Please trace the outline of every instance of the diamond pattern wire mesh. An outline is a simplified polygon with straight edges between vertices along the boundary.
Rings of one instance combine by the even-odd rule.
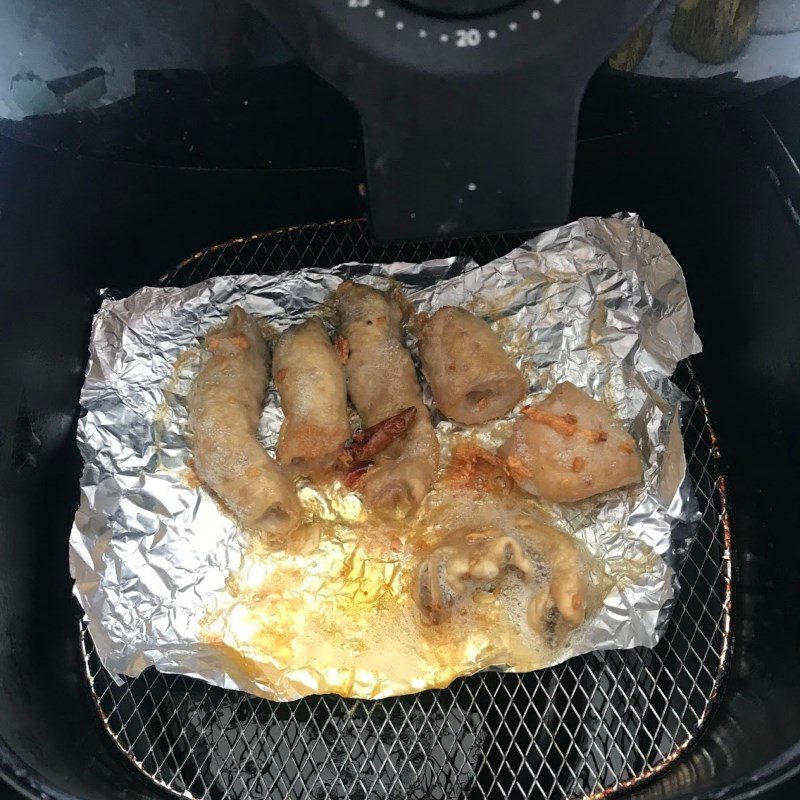
[[[703,516],[679,572],[680,587],[664,636],[654,649],[598,652],[578,657],[553,668],[521,675],[487,672],[457,681],[448,689],[366,703],[327,695],[281,704],[149,669],[138,678],[115,684],[99,661],[88,633],[83,628],[87,673],[105,726],[121,750],[154,782],[176,794],[200,800],[265,800],[297,798],[409,798],[416,800],[519,798],[554,800],[589,797],[637,783],[667,765],[697,736],[715,701],[728,658],[731,564],[723,478],[714,469],[718,451],[702,395],[688,363],[683,363],[674,378],[692,401],[684,426],[686,455]],[[363,221],[355,220],[283,230],[226,243],[189,258],[161,282],[184,286],[215,274],[261,272],[343,262],[418,261],[448,255],[468,255],[484,263],[525,240],[523,235],[484,237],[429,244],[374,246],[369,242]]]

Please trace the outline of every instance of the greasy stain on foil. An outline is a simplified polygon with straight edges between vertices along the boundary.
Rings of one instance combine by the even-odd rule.
[[[698,515],[687,474],[677,417],[684,397],[668,379],[678,361],[700,350],[683,276],[667,247],[632,215],[611,219],[587,218],[545,233],[486,266],[455,258],[418,264],[346,265],[274,275],[221,276],[183,289],[147,287],[122,300],[104,299],[93,325],[77,440],[84,462],[80,503],[70,539],[70,567],[100,660],[110,672],[135,676],[149,665],[280,700],[322,690],[366,698],[445,685],[454,677],[493,665],[532,670],[593,649],[655,645],[664,626],[663,610],[673,594],[672,575]],[[426,501],[412,525],[370,519],[357,496],[338,487],[299,486],[306,522],[288,541],[266,541],[243,533],[193,478],[186,438],[186,395],[200,366],[203,338],[237,303],[278,331],[315,313],[331,322],[330,293],[346,278],[396,286],[406,293],[409,311],[430,312],[445,304],[466,306],[489,320],[529,380],[527,402],[535,402],[562,380],[570,380],[606,402],[638,442],[646,464],[643,485],[566,506],[515,495],[510,502],[570,535],[579,543],[592,577],[593,614],[560,649],[525,639],[491,603],[477,610],[477,624],[465,631],[446,625],[422,629],[408,587],[412,566],[433,535],[449,501],[440,486]],[[512,418],[466,429],[433,413],[446,467],[454,441],[469,438],[492,450],[508,436]],[[271,386],[259,426],[259,440],[273,448],[283,418],[275,389]],[[414,352],[414,317],[409,318],[409,342]]]
[[[519,671],[537,669],[563,659],[564,642],[547,643],[528,629],[518,610],[513,612],[506,599],[487,594],[486,602],[474,605],[469,614],[435,626],[423,624],[412,597],[411,581],[419,556],[441,537],[452,519],[472,517],[477,503],[472,496],[450,491],[437,484],[414,518],[397,523],[376,519],[364,511],[359,500],[336,481],[302,496],[310,521],[283,541],[251,537],[240,568],[229,577],[226,594],[219,596],[201,623],[201,640],[215,648],[223,662],[232,659],[236,669],[246,673],[254,691],[272,700],[288,700],[308,694],[332,692],[347,696],[374,698],[445,686],[456,678],[493,665]],[[597,611],[616,580],[599,559],[583,554],[582,563],[588,585],[587,606],[590,614]],[[512,499],[481,501],[483,517],[515,512],[522,515],[536,508],[536,502],[517,492]],[[443,435],[444,449],[449,449],[451,436]]]

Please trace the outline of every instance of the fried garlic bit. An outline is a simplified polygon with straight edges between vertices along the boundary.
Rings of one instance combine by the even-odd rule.
[[[471,441],[457,443],[452,450],[451,459],[444,476],[444,483],[448,488],[460,490],[466,489],[492,493],[505,493],[510,490],[512,483],[507,466],[503,458],[494,454]]]
[[[421,561],[417,571],[414,587],[414,597],[424,621],[432,626],[444,623],[458,610],[469,612],[470,606],[493,602],[500,596],[502,590],[513,584],[513,594],[524,600],[525,620],[519,620],[548,642],[561,639],[568,631],[582,624],[586,611],[586,584],[581,571],[578,550],[568,536],[533,519],[521,518],[513,536],[496,528],[454,531]]]

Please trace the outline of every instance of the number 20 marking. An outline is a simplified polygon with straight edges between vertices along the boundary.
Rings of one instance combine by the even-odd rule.
[[[460,29],[456,30],[456,47],[473,47],[479,45],[481,41],[481,34],[479,30],[474,28],[469,29]]]

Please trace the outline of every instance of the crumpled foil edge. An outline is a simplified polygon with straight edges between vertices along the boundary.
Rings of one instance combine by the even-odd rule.
[[[187,457],[180,416],[165,414],[165,394],[180,398],[181,387],[173,387],[175,361],[196,347],[209,327],[222,321],[235,303],[281,329],[302,318],[344,280],[397,281],[418,310],[431,310],[446,304],[464,305],[492,320],[529,379],[529,398],[534,399],[568,379],[607,402],[641,443],[646,464],[644,487],[638,493],[613,492],[590,514],[567,507],[555,515],[559,524],[608,561],[640,565],[609,594],[601,610],[576,636],[558,660],[594,650],[656,645],[664,628],[674,591],[678,553],[684,552],[699,514],[685,463],[679,423],[683,394],[668,380],[678,362],[701,349],[682,271],[661,239],[641,226],[636,214],[584,219],[544,233],[487,265],[452,258],[416,264],[363,265],[354,263],[282,274],[215,277],[186,288],[146,287],[122,299],[105,298],[93,322],[77,443],[84,460],[80,502],[70,539],[70,569],[100,660],[110,673],[135,676],[148,666],[199,678],[223,687],[263,693],[262,685],[231,673],[217,651],[198,640],[199,613],[225,588],[227,576],[240,566],[247,539],[198,488],[188,487],[180,476]],[[272,387],[259,430],[265,444],[274,445],[282,416]],[[196,535],[212,525],[215,538]],[[522,346],[514,335],[525,330]]]

